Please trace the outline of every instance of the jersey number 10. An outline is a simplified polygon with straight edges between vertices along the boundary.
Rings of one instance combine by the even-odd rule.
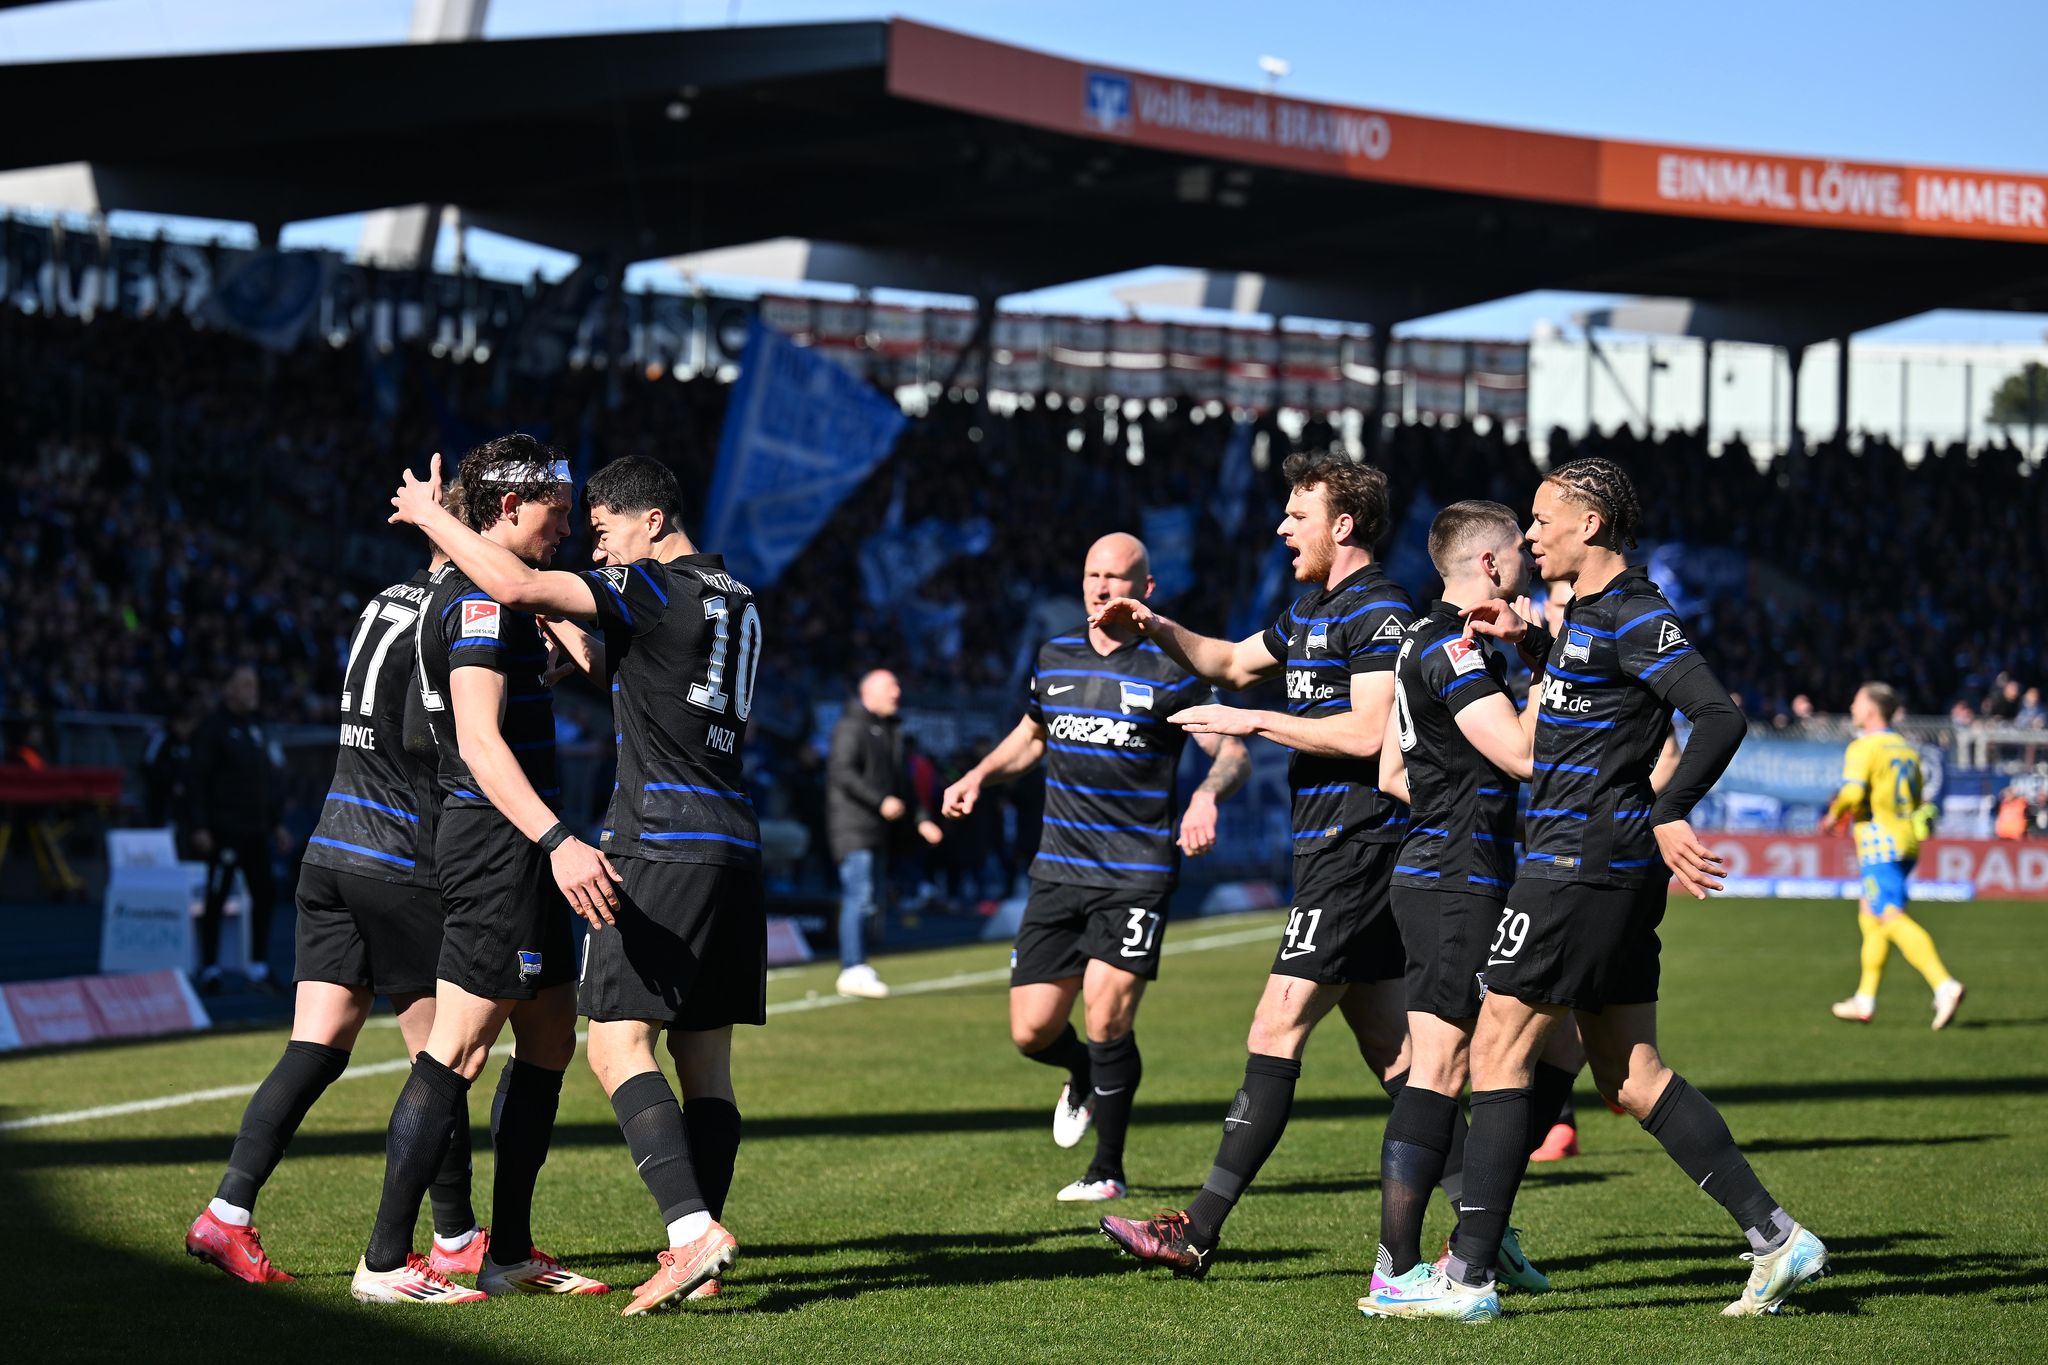
[[[705,682],[691,685],[687,693],[690,704],[718,715],[725,715],[730,701],[735,719],[744,723],[750,718],[763,629],[756,606],[750,599],[743,609],[739,630],[739,652],[732,680],[733,692],[726,692],[728,658],[731,644],[731,616],[726,597],[707,598],[703,604],[704,618],[714,624],[715,634]]]

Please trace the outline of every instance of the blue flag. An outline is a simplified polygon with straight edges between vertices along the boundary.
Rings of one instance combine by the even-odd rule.
[[[1272,624],[1287,599],[1286,592],[1292,577],[1292,555],[1283,541],[1275,540],[1261,566],[1256,582],[1250,592],[1240,594],[1234,606],[1229,626],[1229,637],[1234,640],[1242,640],[1259,633]]]
[[[1245,511],[1245,505],[1253,485],[1254,471],[1252,460],[1254,426],[1250,420],[1238,420],[1224,451],[1209,509],[1212,517],[1223,531],[1226,541],[1235,539]]]
[[[988,519],[979,517],[956,521],[933,517],[906,528],[886,526],[863,541],[858,557],[864,595],[871,605],[880,608],[905,600],[953,557],[985,555],[992,542],[992,528]]]
[[[1429,589],[1440,580],[1428,552],[1429,533],[1440,507],[1426,492],[1418,489],[1411,500],[1400,523],[1396,527],[1384,558],[1384,566],[1390,578],[1410,591],[1418,601],[1427,601],[1430,595]]]
[[[1156,583],[1155,598],[1162,603],[1169,602],[1193,586],[1195,541],[1197,514],[1193,504],[1142,509],[1143,538],[1150,557],[1151,571]]]
[[[845,369],[774,331],[755,319],[728,406],[707,509],[703,544],[724,555],[730,573],[758,589],[772,585],[844,500],[887,455],[908,420],[898,407]]]

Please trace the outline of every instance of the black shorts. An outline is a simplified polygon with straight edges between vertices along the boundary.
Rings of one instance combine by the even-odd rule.
[[[1596,1012],[1608,1005],[1649,1003],[1657,1000],[1660,975],[1660,942],[1657,931],[1668,902],[1668,883],[1661,875],[1638,887],[1609,887],[1523,877],[1515,882],[1488,938],[1484,972],[1485,988],[1533,1004],[1552,1004]]]
[[[703,864],[614,856],[613,864],[623,876],[614,925],[586,935],[578,998],[579,1012],[595,1021],[652,1020],[694,1032],[765,1021],[766,939],[765,895],[759,866]]]
[[[1170,889],[1129,890],[1051,882],[1033,878],[1032,890],[1016,937],[1011,960],[1012,987],[1064,980],[1083,976],[1088,959],[1099,960],[1150,981],[1156,979],[1171,894]]]
[[[436,865],[445,915],[437,976],[479,997],[498,1000],[529,1000],[548,988],[574,980],[572,912],[554,880],[549,855],[524,837],[493,809],[453,808],[442,811],[436,834]]]
[[[1476,1019],[1483,993],[1480,981],[1501,909],[1499,896],[1396,885],[1390,889],[1393,911],[1407,955],[1405,978],[1408,1010],[1434,1014],[1447,1020]]]
[[[364,987],[384,996],[433,993],[443,930],[443,908],[434,888],[396,883],[313,864],[301,866],[296,898],[295,975],[297,981],[329,982],[349,987]]]
[[[1271,972],[1329,984],[1391,980],[1404,975],[1405,952],[1389,901],[1390,882],[1399,847],[1398,843],[1369,843],[1354,839],[1294,860],[1294,903]]]

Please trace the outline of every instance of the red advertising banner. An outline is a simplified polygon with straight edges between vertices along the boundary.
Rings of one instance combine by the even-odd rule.
[[[895,96],[1083,137],[1361,180],[1586,206],[1677,215],[1956,237],[2048,242],[2048,177],[1716,150],[1552,134],[1344,106],[1083,63],[898,19],[891,24],[887,88]]]
[[[16,983],[0,987],[0,1050],[74,1044],[123,1037],[147,1037],[206,1029],[211,1021],[182,973],[171,970]]]
[[[1935,839],[1922,846],[1913,884],[1970,887],[1978,899],[2048,899],[2048,843],[2000,840]],[[1761,881],[1773,882],[1849,883],[1858,879],[1855,848],[1852,840],[1814,835],[1776,835],[1703,832],[1701,838],[1724,858],[1731,892],[1756,894],[1755,889],[1735,883]]]

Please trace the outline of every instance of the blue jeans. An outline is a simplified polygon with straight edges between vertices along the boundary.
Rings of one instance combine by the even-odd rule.
[[[886,861],[879,850],[865,849],[850,852],[839,861],[838,874],[842,889],[842,899],[839,920],[839,946],[842,969],[865,963],[865,920],[881,911],[887,891]]]

